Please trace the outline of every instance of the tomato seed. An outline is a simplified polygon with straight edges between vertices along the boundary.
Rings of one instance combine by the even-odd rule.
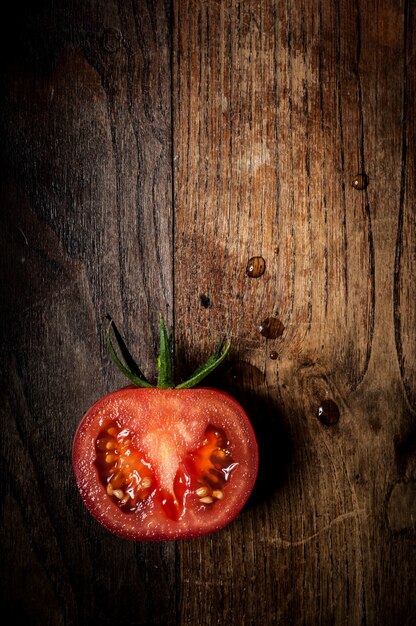
[[[109,496],[113,495],[113,488],[111,484],[112,483],[108,483],[106,491]]]
[[[217,449],[211,454],[210,459],[210,461],[216,466],[221,466],[221,467],[229,463],[230,453],[222,449]]]
[[[109,427],[107,431],[110,436],[115,437],[117,435],[117,431],[115,427]]]
[[[151,486],[152,482],[150,478],[148,477],[144,477],[141,482],[141,486],[145,489],[149,488]]]
[[[203,497],[208,496],[210,492],[209,488],[204,486],[197,489],[196,492],[195,492],[198,497]]]
[[[213,497],[207,496],[205,497],[200,498],[200,502],[204,503],[205,504],[212,504],[214,501]]]
[[[122,500],[124,497],[124,493],[123,491],[119,489],[115,489],[114,491],[113,489],[113,495],[117,497],[118,499]]]
[[[106,449],[109,450],[114,450],[116,447],[116,443],[113,441],[108,441],[106,444]]]
[[[219,500],[223,499],[224,496],[223,491],[219,490],[215,490],[212,492],[212,496],[217,499]]]
[[[106,463],[112,463],[116,461],[116,456],[112,454],[107,454],[105,459],[106,461]]]

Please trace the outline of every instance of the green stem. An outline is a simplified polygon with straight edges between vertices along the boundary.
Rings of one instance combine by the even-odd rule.
[[[109,317],[110,321],[106,336],[107,343],[110,355],[118,369],[136,386],[140,388],[155,388],[144,375],[130,353],[113,320]],[[158,371],[157,388],[164,389],[171,389],[175,388],[173,381],[173,333],[168,334],[163,318],[160,316],[160,348],[157,361]],[[214,354],[210,356],[208,360],[193,373],[189,379],[176,386],[176,389],[188,389],[194,387],[215,370],[225,359],[229,353],[231,341],[221,340]],[[112,342],[111,330],[114,336],[116,348]]]
[[[193,387],[203,380],[207,376],[212,372],[224,361],[228,354],[230,349],[231,344],[230,340],[225,343],[222,339],[215,353],[201,366],[194,372],[190,378],[176,387],[178,389],[184,389]]]
[[[152,387],[143,374],[128,350],[124,341],[113,320],[110,317],[110,323],[108,327],[106,338],[107,340],[107,345],[111,356],[115,364],[122,373],[137,387],[148,388]],[[111,330],[113,330],[114,335],[118,349],[124,361],[124,365],[118,356],[111,339]]]

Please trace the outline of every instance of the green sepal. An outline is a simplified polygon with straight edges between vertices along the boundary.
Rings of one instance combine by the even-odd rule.
[[[225,359],[229,353],[231,342],[223,339],[219,343],[216,351],[207,361],[194,372],[190,378],[175,387],[173,381],[173,330],[168,334],[164,321],[161,316],[160,321],[160,349],[157,361],[158,373],[157,388],[164,389],[188,389],[194,387],[217,368]],[[110,321],[106,335],[107,345],[112,359],[120,371],[136,386],[140,388],[156,388],[146,378],[133,358],[113,320],[108,316]],[[113,332],[115,341],[120,357],[119,357],[111,339],[111,329]]]
[[[176,386],[177,389],[187,389],[195,386],[202,380],[212,372],[224,361],[228,354],[230,349],[231,344],[230,340],[226,342],[222,339],[219,344],[215,353],[202,365],[196,370],[188,380]]]
[[[158,368],[158,376],[157,387],[159,388],[166,389],[173,388],[173,369],[172,358],[173,336],[173,332],[168,334],[163,318],[160,316],[160,349],[157,362]]]
[[[110,322],[108,327],[106,336],[107,344],[111,357],[117,367],[135,386],[142,388],[149,388],[154,387],[147,380],[130,353],[126,345],[113,320],[110,317]],[[112,328],[118,349],[124,361],[124,365],[118,356],[111,339],[111,330]]]

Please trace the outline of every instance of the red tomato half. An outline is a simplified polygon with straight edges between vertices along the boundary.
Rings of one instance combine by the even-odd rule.
[[[74,471],[81,495],[90,513],[112,533],[132,540],[169,540],[194,537],[213,532],[225,526],[237,515],[249,497],[256,479],[258,468],[258,450],[255,436],[248,418],[241,406],[229,394],[208,388],[184,389],[168,389],[127,387],[106,396],[93,405],[85,415],[75,435],[73,450]]]

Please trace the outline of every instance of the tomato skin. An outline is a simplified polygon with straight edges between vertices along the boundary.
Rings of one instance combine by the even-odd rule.
[[[180,389],[168,389],[126,387],[107,395],[94,404],[84,416],[75,434],[73,448],[73,467],[80,494],[89,512],[109,531],[124,538],[141,541],[152,540],[157,541],[183,539],[200,536],[219,530],[230,522],[240,511],[246,502],[253,488],[258,473],[258,449],[255,435],[249,419],[240,404],[227,393],[210,388]],[[96,461],[97,456],[96,443],[101,428],[111,419],[117,421],[133,434],[134,444],[143,451],[145,457],[153,465],[156,476],[156,483],[165,488],[167,494],[175,476],[175,486],[178,482],[177,470],[186,470],[182,459],[193,451],[203,438],[207,427],[212,426],[222,430],[228,438],[228,451],[236,466],[225,486],[223,498],[210,505],[203,504],[187,486],[182,486],[186,495],[183,508],[176,520],[166,515],[161,499],[153,496],[157,489],[142,503],[138,511],[127,513],[120,508],[114,498],[109,497],[98,473]]]

